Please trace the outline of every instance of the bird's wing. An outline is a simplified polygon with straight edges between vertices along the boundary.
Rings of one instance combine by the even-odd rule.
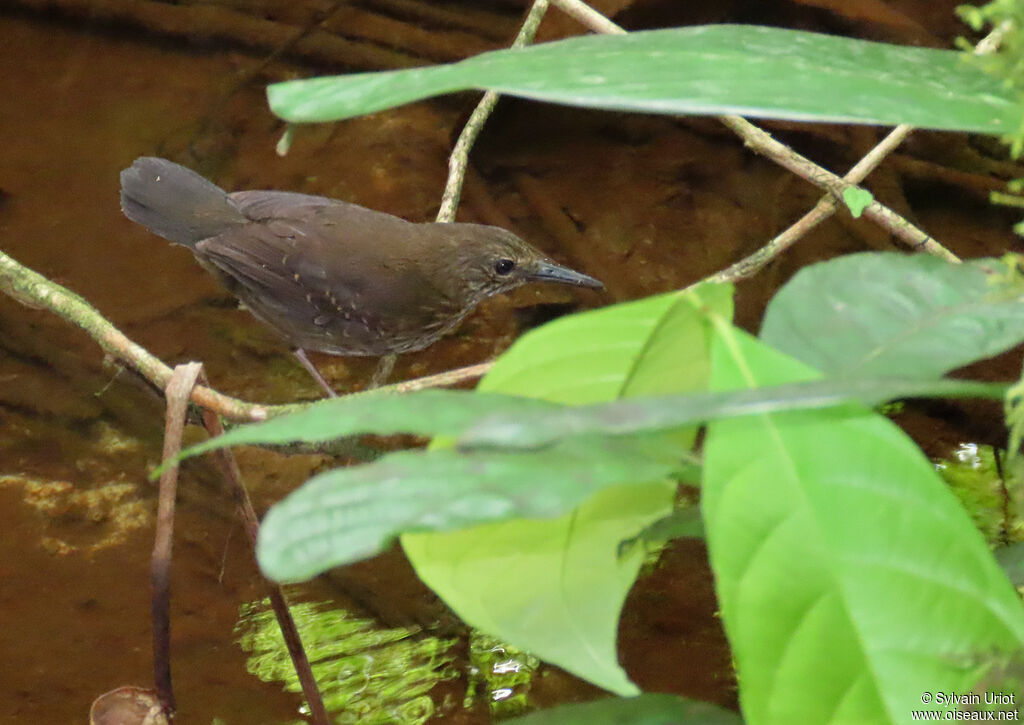
[[[293,217],[301,210],[321,207],[347,203],[325,197],[292,192],[288,192],[261,190],[230,192],[229,197],[247,218],[251,220],[261,220],[282,217]]]
[[[403,246],[389,243],[391,239],[407,240],[415,225],[393,216],[327,198],[281,192],[238,192],[231,196],[253,222],[196,244],[196,252],[219,271],[231,291],[259,316],[278,328],[307,327],[310,335],[323,330],[348,330],[344,334],[361,339],[373,337],[389,326],[388,319],[395,310],[415,318],[423,286],[412,260],[403,258]]]

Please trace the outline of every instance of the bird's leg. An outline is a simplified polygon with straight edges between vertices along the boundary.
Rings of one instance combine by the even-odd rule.
[[[292,352],[303,366],[317,382],[325,392],[327,396],[332,398],[337,397],[337,393],[333,390],[306,355],[303,349],[297,348]]]
[[[373,389],[378,387],[385,383],[392,372],[397,359],[397,354],[389,354],[381,357],[378,362],[377,366],[367,386],[367,390]]]

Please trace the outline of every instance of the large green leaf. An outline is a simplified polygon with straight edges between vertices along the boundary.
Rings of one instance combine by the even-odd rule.
[[[514,521],[445,534],[403,535],[402,545],[421,578],[468,623],[613,692],[629,696],[637,692],[618,665],[614,650],[621,606],[639,570],[643,547],[628,547],[620,557],[620,545],[672,511],[673,483],[649,483],[649,474],[638,469],[631,485],[604,490],[574,512],[554,521]],[[498,362],[481,385],[482,390],[542,397],[562,402],[579,403],[609,400],[634,391],[651,394],[703,388],[708,377],[707,324],[704,309],[731,318],[731,287],[707,285],[695,291],[674,293],[565,318],[521,338]],[[692,443],[693,431],[665,439],[681,459]]]
[[[711,419],[806,408],[819,408],[855,400],[872,406],[896,398],[923,397],[986,397],[1002,400],[1008,385],[958,380],[930,380],[885,377],[811,381],[747,390],[648,397],[577,406],[560,405],[537,399],[490,393],[451,390],[427,390],[402,394],[361,395],[319,401],[298,412],[257,423],[240,426],[187,449],[180,456],[184,458],[235,445],[277,445],[298,442],[320,442],[360,434],[409,434],[456,436],[461,450],[500,447],[516,449],[538,448],[568,437],[592,434],[621,435],[656,432],[696,425]],[[650,376],[651,385],[671,379],[671,375]],[[640,386],[640,379],[629,391],[651,391]]]
[[[695,432],[683,430],[670,435],[609,441],[581,438],[534,453],[441,450],[398,452],[370,465],[334,470],[316,477],[270,510],[263,523],[257,552],[262,569],[275,580],[292,581],[307,578],[330,567],[372,555],[400,532],[449,529],[513,517],[559,516],[598,491],[598,497],[557,522],[515,521],[501,529],[504,539],[491,528],[450,535],[406,537],[407,548],[422,574],[467,620],[569,668],[618,693],[635,694],[613,656],[618,611],[639,566],[638,554],[617,555],[619,545],[671,511],[674,485],[666,481],[692,443]],[[702,385],[708,374],[706,307],[731,313],[731,288],[709,285],[698,292],[673,293],[564,319],[526,336],[494,369],[506,388],[568,399],[608,398],[629,390],[647,392]],[[236,436],[235,442],[265,435],[281,440],[324,435],[324,427],[346,432],[431,426],[436,430],[457,430],[491,407],[517,409],[558,407],[552,404],[485,393],[470,401],[465,394],[435,393],[424,396],[382,396],[322,406],[299,415],[301,431],[280,431],[276,422]],[[515,611],[465,613],[484,598],[464,584],[447,591],[442,581],[461,564],[444,549],[454,541],[453,552],[468,550],[502,574],[510,603],[515,591],[534,591],[560,624],[556,637],[545,631],[540,642]],[[510,574],[505,564],[530,539],[537,555]],[[568,582],[578,580],[594,584],[586,602],[566,599]],[[428,423],[430,408],[423,403],[436,404],[436,419]]]
[[[955,265],[929,255],[905,255],[893,253],[861,253],[842,257],[804,268],[770,301],[760,335],[765,342],[827,374],[866,376],[877,375],[934,378],[963,365],[998,354],[1024,341],[1024,305],[1020,300],[1024,288],[1003,263],[996,260],[977,260]]]
[[[656,458],[658,445],[636,445],[636,440],[600,441],[577,439],[558,446],[532,453],[459,453],[451,449],[395,452],[372,464],[334,469],[314,477],[270,510],[261,525],[257,554],[263,572],[275,582],[304,581],[330,568],[379,554],[401,532],[449,531],[485,522],[506,520],[514,517],[535,518],[560,516],[605,487],[666,478],[677,468],[676,461]]]
[[[1024,640],[1024,618],[1020,602],[964,510],[917,447],[890,421],[854,404],[825,410],[792,412],[712,422],[707,433],[702,504],[709,550],[726,631],[736,659],[744,718],[753,725],[803,723],[904,723],[913,709],[921,709],[924,692],[968,692],[978,679],[983,657],[1019,648]],[[712,388],[718,390],[773,384],[816,377],[816,373],[740,332],[723,326],[713,342]]]
[[[402,544],[422,579],[469,624],[619,695],[635,695],[639,692],[618,665],[616,647],[619,612],[646,554],[644,547],[637,546],[621,551],[619,545],[671,510],[675,486],[663,483],[640,485],[634,483],[601,491],[573,512],[554,520],[519,520],[440,535],[403,535]]]
[[[632,33],[625,35],[583,36],[524,48],[488,52],[455,64],[380,73],[368,73],[273,84],[267,91],[273,112],[291,122],[330,121],[373,112],[444,93],[476,88],[556,103],[639,112],[681,114],[731,114],[813,121],[876,123],[1003,134],[1018,128],[1021,112],[1013,92],[962,59],[958,52],[892,45],[775,28],[737,25],[713,25]]]
[[[576,405],[607,401],[629,396],[650,395],[704,389],[709,369],[704,315],[696,313],[705,308],[730,319],[732,314],[732,286],[707,284],[689,291],[667,293],[562,318],[525,335],[503,354],[477,388],[479,392],[520,396]]]

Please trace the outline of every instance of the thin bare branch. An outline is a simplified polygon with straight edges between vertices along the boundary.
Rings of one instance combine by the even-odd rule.
[[[716,280],[735,279],[751,275],[835,211],[844,190],[854,188],[889,153],[913,130],[911,126],[899,126],[855,166],[846,177],[840,177],[798,154],[755,125],[738,116],[720,116],[719,120],[743,139],[746,146],[829,192],[808,214],[757,252],[711,278]],[[913,249],[925,251],[953,262],[960,261],[957,257],[924,232],[886,206],[874,201],[864,210],[864,214],[889,230]],[[621,34],[627,32],[580,0],[551,0],[553,4],[596,32],[608,34]]]
[[[805,235],[818,224],[828,218],[838,209],[839,201],[835,195],[826,195],[803,217],[754,253],[709,278],[713,282],[733,281],[751,276]],[[843,177],[843,181],[853,184],[859,184],[869,174],[913,132],[914,127],[903,123],[894,129],[866,155]],[[998,47],[1002,38],[1013,25],[1007,21],[996,28],[977,44],[974,52],[979,55],[994,52]]]
[[[609,19],[580,0],[551,0],[552,4],[584,25],[598,33],[605,34],[625,34],[627,31]]]
[[[467,168],[469,152],[500,97],[496,92],[486,91],[463,128],[449,157],[449,174],[436,221],[448,223],[453,222]],[[528,13],[518,34],[511,47],[515,48],[522,47],[531,42],[548,7],[550,0],[535,0]]]
[[[856,183],[851,183],[811,161],[775,139],[768,133],[738,116],[725,116],[718,119],[743,139],[746,146],[756,152],[767,156],[780,165],[816,185],[827,190],[837,199],[841,199],[844,191],[859,188]],[[903,217],[877,201],[873,201],[864,209],[863,214],[887,228],[908,246],[919,251],[924,251],[946,259],[951,262],[959,262],[959,258]]]
[[[309,661],[283,591],[278,585],[268,581],[269,599],[309,708],[313,725],[330,725],[331,721],[325,707]],[[256,548],[259,529],[259,520],[243,482],[237,462],[232,451],[228,448],[216,450],[212,454],[228,484],[253,552]],[[209,410],[203,410],[202,415],[204,425],[211,437],[217,437],[225,432],[218,415]],[[201,380],[207,382],[204,375]]]

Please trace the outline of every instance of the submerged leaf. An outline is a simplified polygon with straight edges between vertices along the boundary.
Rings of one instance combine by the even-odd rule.
[[[428,692],[438,683],[457,676],[450,666],[453,658],[448,652],[455,642],[423,635],[409,628],[382,629],[371,620],[354,618],[348,612],[318,603],[298,603],[290,608],[327,710],[339,725],[422,725],[435,714],[435,705]],[[249,654],[247,669],[264,682],[281,682],[289,692],[301,692],[301,686],[277,623],[268,602],[264,601],[244,606],[236,629],[241,647]]]

